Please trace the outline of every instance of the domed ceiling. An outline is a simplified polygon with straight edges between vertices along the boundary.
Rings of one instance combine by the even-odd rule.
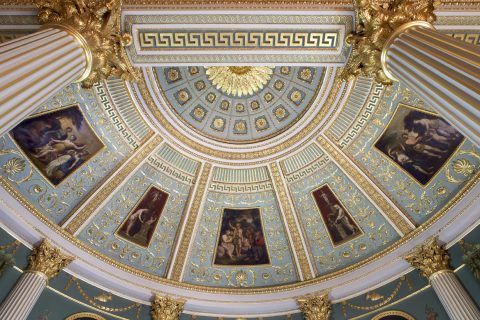
[[[197,131],[209,138],[229,143],[249,143],[267,139],[284,131],[294,124],[312,104],[322,83],[324,76],[324,68],[302,67],[275,67],[240,66],[236,67],[169,67],[155,68],[155,73],[159,88],[167,105],[186,123]]]
[[[135,301],[150,301],[152,291],[185,299],[187,312],[217,316],[272,315],[297,311],[296,299],[305,294],[327,290],[337,301],[352,296],[406,273],[410,266],[400,258],[413,246],[448,225],[478,198],[478,169],[480,165],[480,150],[435,113],[434,106],[425,105],[411,90],[397,83],[388,88],[362,77],[347,83],[339,80],[340,65],[349,49],[343,47],[343,35],[351,29],[353,10],[344,8],[344,14],[285,16],[262,15],[258,21],[280,21],[284,33],[286,22],[324,22],[326,32],[339,35],[325,53],[302,58],[323,59],[321,63],[267,63],[247,65],[164,63],[161,59],[186,59],[181,51],[177,56],[146,53],[140,58],[129,52],[133,64],[141,70],[143,80],[131,84],[115,78],[104,81],[87,90],[74,83],[62,89],[0,141],[1,218],[27,240],[45,236],[77,258],[69,267],[72,273]],[[442,150],[427,154],[417,154],[407,163],[399,158],[399,149],[413,146],[401,138],[408,116],[441,121],[450,137]],[[212,24],[229,19],[250,28],[254,15],[166,15],[158,12],[146,14],[133,9],[124,13],[125,28],[135,33],[143,22],[150,29],[154,23],[176,26],[183,22]],[[60,135],[67,136],[74,131],[85,150],[74,167],[54,166],[39,139],[54,133],[43,129],[48,124]],[[453,28],[460,24],[457,16],[442,16],[438,22],[439,29],[456,37],[470,38],[476,18],[460,31]],[[15,21],[23,30],[36,22],[32,17]],[[285,56],[275,54],[273,62]]]

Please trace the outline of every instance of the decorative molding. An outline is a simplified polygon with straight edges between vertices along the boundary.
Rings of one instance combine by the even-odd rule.
[[[377,83],[373,85],[373,86],[367,101],[363,105],[359,110],[359,114],[353,122],[351,126],[338,141],[339,147],[342,149],[348,146],[362,130],[366,124],[367,124],[377,105],[380,102],[384,87],[383,85]]]
[[[157,156],[151,155],[147,159],[148,163],[160,171],[173,178],[181,182],[191,185],[195,184],[195,176],[186,173],[175,167],[163,160]]]
[[[72,261],[73,261],[73,257],[67,256],[61,253],[59,249],[52,246],[47,240],[43,240],[39,246],[33,248],[32,252],[28,258],[29,265],[27,271],[30,272],[40,273],[44,275],[48,280],[53,278],[64,268]]]
[[[273,50],[295,50],[307,48],[311,50],[333,49],[338,46],[340,36],[339,31],[310,30],[294,31],[281,30],[267,31],[261,29],[226,31],[207,30],[203,31],[193,30],[186,30],[156,29],[146,28],[137,30],[139,45],[141,50],[158,51],[167,52],[173,50],[221,50],[225,51],[238,49]]]
[[[280,169],[276,163],[271,163],[270,168],[282,211],[284,214],[293,246],[293,249],[298,261],[302,275],[304,280],[308,280],[314,278],[307,256],[307,253],[302,241],[299,229],[295,221],[294,210],[288,200],[287,188],[282,180]]]
[[[438,244],[438,238],[433,236],[429,241],[422,245],[417,246],[415,250],[404,258],[415,268],[419,270],[424,277],[429,278],[438,272],[451,270],[449,264],[449,256],[447,250]]]
[[[364,176],[360,174],[356,167],[352,165],[351,161],[338,151],[323,137],[319,137],[317,140],[320,145],[340,166],[361,188],[366,195],[376,203],[376,204],[394,225],[399,230],[405,235],[411,232],[413,229],[406,219],[401,216],[387,201],[379,192],[375,190],[373,186]]]
[[[193,197],[192,205],[189,211],[189,215],[185,223],[185,228],[183,231],[183,236],[180,244],[177,251],[177,256],[170,269],[173,270],[171,277],[174,280],[179,281],[185,264],[187,252],[193,236],[193,230],[199,214],[203,196],[206,191],[208,178],[210,174],[212,167],[211,163],[205,163],[197,183],[197,188]]]
[[[73,235],[79,230],[82,225],[86,222],[93,212],[95,212],[106,199],[125,179],[160,143],[163,139],[159,136],[156,136],[151,140],[131,158],[125,166],[116,173],[112,179],[103,185],[99,192],[94,195],[83,209],[64,227],[66,231]]]

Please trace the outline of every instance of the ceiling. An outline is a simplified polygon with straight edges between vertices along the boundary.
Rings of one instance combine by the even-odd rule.
[[[469,207],[478,204],[478,174],[480,150],[446,123],[449,141],[427,156],[429,164],[414,157],[413,163],[422,169],[403,163],[396,157],[407,115],[438,120],[433,107],[426,105],[412,91],[397,83],[387,88],[363,77],[347,83],[339,80],[340,67],[350,54],[342,39],[351,30],[354,13],[344,2],[328,4],[318,12],[279,11],[259,12],[160,11],[129,2],[123,13],[123,29],[133,33],[137,42],[127,51],[132,64],[141,70],[142,80],[134,84],[111,78],[87,90],[74,83],[62,88],[24,123],[0,139],[1,224],[29,244],[45,236],[77,258],[68,271],[83,279],[136,301],[150,301],[152,291],[187,299],[186,311],[219,316],[283,314],[296,309],[296,297],[329,289],[333,300],[342,300],[401,276],[410,268],[401,256],[430,235],[440,233],[445,242],[453,241],[477,218],[463,216]],[[295,50],[276,48],[249,48],[239,59],[237,47],[210,48],[207,54],[199,48],[176,48],[175,54],[155,46],[150,52],[139,44],[142,32],[212,32],[208,26],[218,24],[218,32],[259,31],[272,18],[269,32],[298,33],[302,31],[337,34],[332,48],[308,48],[305,43]],[[46,118],[57,119],[64,130],[71,126],[88,152],[74,169],[53,167],[29,146],[20,129],[39,124],[45,126]],[[440,31],[479,44],[478,17],[440,10],[437,26]],[[32,10],[16,15],[0,17],[0,34],[6,39],[37,29]],[[84,122],[76,128],[71,114]]]

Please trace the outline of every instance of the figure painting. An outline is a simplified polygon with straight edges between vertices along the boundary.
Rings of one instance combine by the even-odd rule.
[[[335,246],[350,240],[362,234],[362,232],[351,216],[337,198],[328,185],[325,185],[312,192],[313,196],[321,215],[333,244]]]
[[[33,116],[23,121],[9,132],[15,142],[21,149],[35,166],[52,184],[56,186],[64,180],[80,166],[91,158],[104,147],[103,143],[98,138],[87,122],[78,105],[74,105],[65,108]]]
[[[151,186],[133,209],[127,216],[125,220],[117,232],[117,235],[127,240],[143,247],[148,247],[152,238],[162,212],[166,204],[168,197],[167,193],[153,186]]]
[[[268,254],[261,220],[260,209],[256,208],[248,209],[229,209],[225,208],[223,212],[214,261],[214,265],[261,265],[270,264],[269,256]]]
[[[400,104],[395,114],[380,139],[376,142],[375,147],[411,175],[416,181],[425,186],[441,168],[462,142],[464,138],[455,128],[442,118],[434,114]]]

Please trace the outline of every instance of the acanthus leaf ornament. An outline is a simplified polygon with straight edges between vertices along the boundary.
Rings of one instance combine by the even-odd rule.
[[[59,249],[52,246],[47,240],[43,240],[39,246],[33,248],[32,252],[28,258],[29,265],[27,270],[33,272],[39,272],[45,275],[48,279],[52,279],[54,277],[65,267],[74,259],[61,253]]]
[[[379,83],[386,85],[392,84],[392,80],[384,73],[381,63],[381,58],[382,52],[387,41],[394,31],[401,26],[407,23],[417,21],[425,21],[432,24],[436,19],[436,15],[433,12],[439,2],[432,0],[391,0],[387,1],[369,0],[356,0],[357,14],[357,22],[355,31],[350,34],[346,37],[346,43],[352,46],[352,51],[341,76],[342,80],[351,80],[361,75],[374,78]]]
[[[129,33],[120,34],[120,18],[121,0],[34,0],[39,9],[38,16],[39,21],[47,27],[52,26],[66,31],[81,43],[87,57],[87,72],[81,77],[82,87],[91,88],[93,84],[114,75],[128,81],[139,80],[139,74],[129,63],[124,48],[132,43],[132,37]]]
[[[325,293],[321,295],[306,296],[297,300],[297,302],[305,320],[326,320],[330,319],[331,309],[331,303],[329,299],[329,293]]]
[[[429,278],[434,274],[440,271],[450,270],[449,261],[450,258],[446,249],[439,245],[437,237],[433,237],[428,241],[424,244],[416,247],[415,250],[404,258],[415,268],[419,270],[424,277]]]
[[[183,310],[184,301],[179,300],[175,300],[169,297],[156,295],[151,305],[151,315],[153,320],[178,320]]]

